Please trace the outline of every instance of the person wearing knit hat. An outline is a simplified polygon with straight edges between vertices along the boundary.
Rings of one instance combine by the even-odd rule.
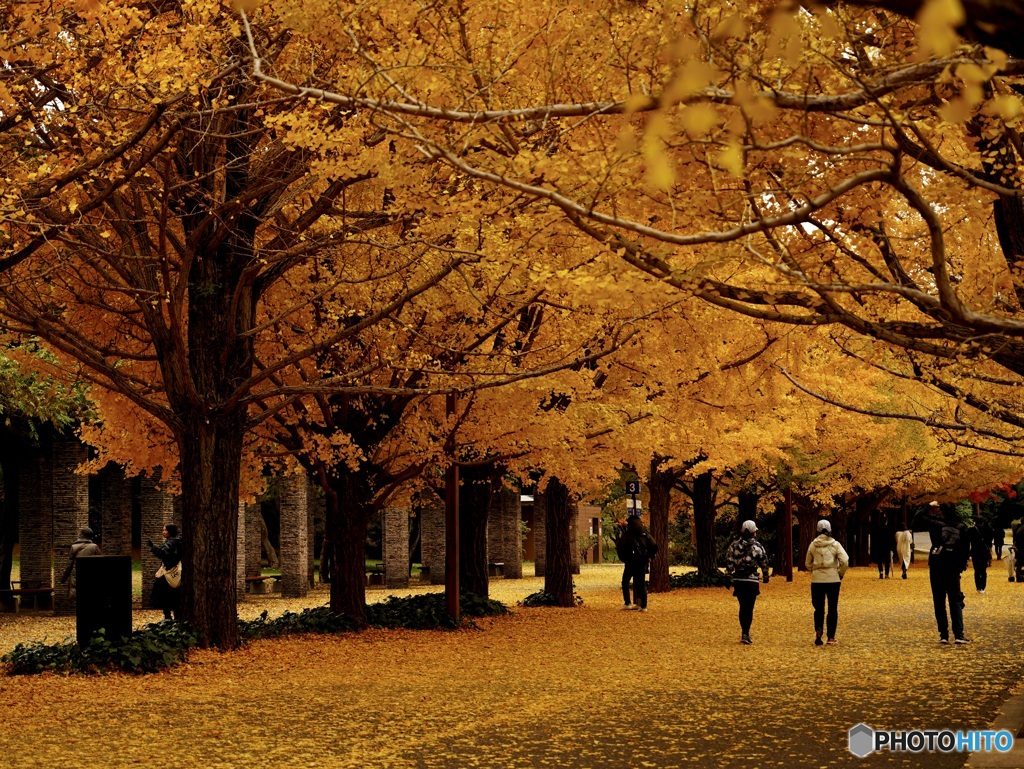
[[[757,526],[753,520],[747,520],[742,524],[740,537],[731,544],[726,556],[726,573],[730,576],[734,593],[739,603],[739,620],[741,628],[741,643],[748,645],[752,643],[750,635],[754,606],[760,591],[758,571],[762,571],[764,584],[769,583],[769,566],[767,553],[764,547],[756,538]]]
[[[849,566],[848,554],[839,542],[831,537],[831,524],[827,519],[821,519],[816,528],[818,536],[811,542],[806,555],[805,564],[811,575],[811,596],[814,609],[813,618],[816,635],[814,645],[823,645],[822,635],[826,635],[828,645],[833,645],[837,643],[835,636],[838,622],[838,612],[837,607],[842,579]],[[825,607],[827,601],[828,607],[827,617]]]

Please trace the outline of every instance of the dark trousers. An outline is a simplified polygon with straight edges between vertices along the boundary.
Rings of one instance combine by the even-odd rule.
[[[838,620],[838,612],[837,608],[840,590],[842,582],[818,583],[811,582],[811,598],[814,609],[813,615],[815,631],[820,632],[825,628],[827,638],[835,638]],[[828,603],[827,617],[825,612],[826,598]]]
[[[633,586],[633,603],[640,608],[647,608],[646,566],[637,564],[626,564],[624,567],[621,584],[622,588],[623,600],[626,605],[630,604],[629,584],[631,579]]]
[[[733,583],[734,590],[734,594],[737,598],[739,603],[739,620],[741,631],[744,635],[749,635],[750,629],[752,622],[755,603],[759,593],[759,583],[750,581],[737,581]]]
[[[1004,545],[1002,542],[997,542],[994,544],[994,548],[996,555],[996,559],[1002,560],[1002,552]]]
[[[889,561],[879,562],[878,567],[879,574],[882,575],[884,570],[884,575],[887,576],[890,574],[891,565]]]
[[[948,638],[950,621],[951,621],[954,637],[962,637],[964,630],[962,608],[963,610],[963,598],[960,586],[960,574],[954,569],[948,569],[938,564],[930,563],[929,576],[936,620],[940,637]],[[947,600],[949,605],[948,617],[946,608]]]
[[[975,567],[974,572],[974,579],[977,590],[981,591],[986,589],[987,579],[987,567],[980,567],[982,568]]]

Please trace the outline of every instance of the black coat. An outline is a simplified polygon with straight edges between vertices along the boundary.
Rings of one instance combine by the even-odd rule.
[[[180,538],[176,537],[169,537],[159,545],[152,545],[151,551],[161,562],[165,569],[170,569],[180,563],[182,558],[182,544]]]

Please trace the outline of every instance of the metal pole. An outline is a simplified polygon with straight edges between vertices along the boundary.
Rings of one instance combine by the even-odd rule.
[[[460,546],[459,527],[459,469],[451,456],[451,463],[445,472],[445,538],[446,542],[445,581],[446,610],[453,619],[458,620],[460,615],[459,551]],[[446,414],[451,415],[455,413],[455,394],[447,394],[446,399]]]

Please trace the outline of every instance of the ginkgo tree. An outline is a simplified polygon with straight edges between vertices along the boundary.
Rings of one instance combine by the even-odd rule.
[[[987,21],[1013,8],[965,16],[956,1],[892,6],[903,15],[887,14],[884,3],[791,10],[760,3],[714,3],[691,7],[668,2],[600,7],[533,4],[529,13],[512,13],[488,1],[461,3],[451,9],[392,9],[382,14],[359,2],[329,8],[297,0],[274,4],[299,33],[347,60],[351,76],[343,81],[291,81],[264,61],[258,44],[252,44],[254,75],[281,90],[372,114],[379,128],[469,178],[513,190],[593,238],[593,249],[614,254],[677,290],[749,316],[805,327],[836,324],[881,341],[895,373],[929,381],[968,407],[947,420],[968,432],[997,420],[1010,425],[1001,436],[1017,442],[1024,412],[1018,396],[1022,364],[1019,265],[1022,211],[1019,182],[1020,60],[956,37],[958,30],[1014,50],[1013,40]],[[898,364],[884,345],[909,351]],[[390,45],[408,32],[409,44]]]

